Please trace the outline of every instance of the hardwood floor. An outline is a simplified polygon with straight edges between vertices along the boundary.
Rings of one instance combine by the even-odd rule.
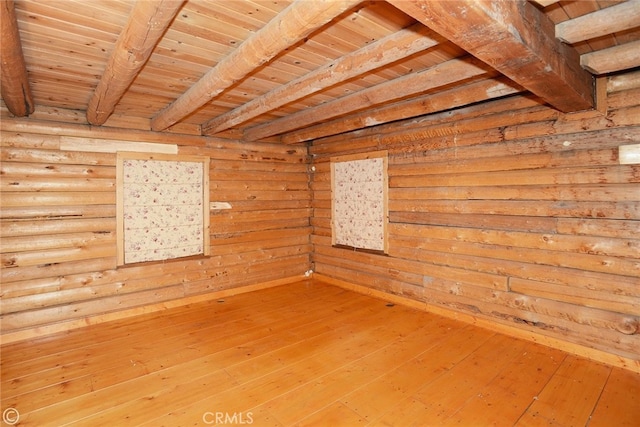
[[[2,409],[6,421],[22,426],[124,426],[250,425],[259,426],[426,426],[430,425],[491,426],[636,426],[640,425],[640,375],[576,357],[556,350],[328,285],[306,281],[127,319],[93,326],[54,336],[2,346]]]

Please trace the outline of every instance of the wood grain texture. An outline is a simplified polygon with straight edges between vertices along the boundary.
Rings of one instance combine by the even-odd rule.
[[[2,289],[0,308],[3,334],[27,334],[54,329],[58,325],[73,325],[118,312],[134,313],[209,293],[302,275],[309,267],[310,245],[308,241],[310,192],[307,183],[306,150],[272,144],[246,144],[212,138],[197,137],[175,134],[170,136],[124,129],[96,128],[95,132],[86,126],[33,120],[28,125],[18,119],[2,118],[2,143],[0,230],[3,242],[0,256]],[[177,146],[181,155],[209,156],[211,185],[208,192],[210,200],[230,202],[233,209],[208,212],[211,257],[120,268],[115,265],[116,243],[116,152],[76,151],[74,146],[96,141],[122,143],[130,141],[142,149],[145,143]],[[70,140],[74,142],[71,148],[63,143]]]
[[[594,107],[593,76],[581,68],[579,56],[573,48],[556,40],[552,21],[527,1],[444,1],[430,4],[426,1],[395,1],[391,3],[435,31],[443,35],[473,55],[496,69],[561,111],[571,112],[589,109]],[[458,16],[464,16],[464,20],[457,20]],[[500,45],[495,44],[500,39]]]
[[[635,90],[633,85],[607,93],[607,103],[614,98],[616,107],[609,106],[605,117],[599,112],[564,114],[532,104],[529,97],[517,95],[480,106],[471,106],[315,140],[309,151],[314,158],[312,238],[314,270],[320,275],[389,294],[398,295],[476,319],[495,322],[545,337],[540,339],[585,356],[591,348],[600,360],[625,358],[622,364],[637,370],[640,360],[639,310],[640,256],[638,166],[619,164],[619,147],[640,140],[638,121],[638,98],[620,95]],[[389,154],[389,257],[355,253],[331,247],[331,179],[328,161],[335,156],[387,150]]]
[[[105,69],[87,106],[87,119],[89,123],[96,125],[104,124],[114,110],[119,101],[150,57],[156,45],[160,40],[183,4],[186,0],[165,0],[153,2],[141,1],[135,3],[126,25],[120,34],[118,40],[113,48]]]
[[[488,74],[487,70],[477,61],[467,58],[449,60],[428,69],[406,75],[371,88],[353,93],[327,103],[286,116],[262,125],[248,128],[244,133],[244,138],[249,141],[257,140],[286,131],[296,130],[323,121],[347,114],[348,112],[365,110],[392,101],[405,98],[412,94],[422,93],[457,82]]]
[[[542,345],[507,336],[483,328],[313,280],[308,280],[201,302],[83,328],[51,337],[2,345],[1,405],[19,411],[21,426],[42,425],[55,418],[57,424],[166,426],[209,423],[219,414],[261,426],[324,425],[330,419],[334,425],[395,426],[442,424],[485,425],[525,425],[552,422],[584,426],[591,416],[596,425],[635,425],[640,418],[637,395],[640,374],[580,358]]]
[[[636,41],[612,47],[595,52],[582,55],[580,59],[581,66],[593,73],[598,74],[604,74],[612,72],[614,70],[623,70],[632,69],[640,65],[640,54],[637,53],[640,49],[640,41]]]
[[[15,10],[15,4],[13,0],[5,0],[0,7],[0,18],[2,22],[1,32],[2,40],[2,48],[0,51],[0,57],[2,65],[1,70],[1,86],[2,97],[8,108],[15,116],[27,116],[33,112],[35,108],[24,56],[21,41]]]
[[[343,118],[341,117],[318,124],[309,126],[289,133],[280,138],[282,142],[291,144],[330,136],[357,129],[362,129],[380,124],[427,114],[437,111],[443,108],[453,108],[475,103],[482,99],[503,97],[519,92],[523,89],[514,83],[503,79],[487,79],[432,94],[428,94],[389,105],[385,105],[369,109]]]
[[[430,32],[425,28],[416,24],[364,47],[316,69],[310,73],[275,89],[231,111],[213,119],[202,125],[202,134],[213,134],[245,122],[252,118],[330,87],[343,81],[355,78],[365,73],[376,69],[437,45],[439,40],[431,36]]]
[[[267,2],[246,0],[210,3],[196,0],[85,2],[75,0],[48,2],[26,0],[15,2],[14,36],[3,36],[3,56],[25,61],[3,61],[3,71],[17,71],[17,78],[2,78],[5,103],[23,104],[39,118],[53,120],[62,113],[69,120],[137,130],[164,129],[164,133],[207,134],[236,139],[254,127],[272,125],[270,139],[297,143],[340,133],[335,124],[313,128],[312,134],[302,135],[303,129],[279,129],[273,122],[359,93],[362,99],[393,81],[403,96],[374,106],[353,102],[346,104],[340,117],[331,116],[332,110],[316,109],[317,124],[333,120],[357,130],[414,116],[421,105],[432,111],[446,112],[458,106],[489,101],[506,88],[489,91],[476,90],[474,96],[464,96],[470,82],[490,86],[496,77],[519,83],[510,89],[531,91],[561,110],[589,97],[593,89],[589,77],[605,80],[610,74],[593,75],[580,66],[579,56],[600,53],[606,55],[611,76],[629,66],[629,55],[640,37],[635,1],[534,2],[530,1],[398,1],[399,9],[387,1],[287,1]],[[486,63],[491,73],[468,79],[451,72],[450,83],[425,92],[404,78],[470,55]],[[563,43],[555,34],[555,27],[573,29],[572,43]],[[170,119],[162,116],[180,104]],[[627,47],[622,50],[607,50],[613,47]],[[598,110],[607,108],[599,101]]]
[[[212,68],[199,80],[177,99],[154,116],[151,122],[151,129],[159,131],[165,129],[197,109],[222,91],[256,70],[260,66],[316,30],[320,28],[345,11],[359,2],[355,0],[342,0],[329,2],[295,2],[245,41],[235,50]]]
[[[566,43],[575,43],[600,37],[619,31],[636,27],[637,23],[640,18],[640,5],[637,0],[632,0],[610,6],[603,10],[596,11],[568,21],[561,22],[555,26],[555,33],[556,37]],[[611,22],[616,22],[616,27],[612,27]],[[603,19],[605,13],[607,17]]]

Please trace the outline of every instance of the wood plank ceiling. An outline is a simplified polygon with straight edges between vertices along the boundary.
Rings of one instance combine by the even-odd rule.
[[[33,113],[34,108],[76,110],[92,125],[128,122],[134,127],[163,131],[175,130],[214,136],[299,143],[378,124],[422,115],[522,92],[531,92],[538,100],[566,113],[594,108],[594,78],[640,67],[640,0],[615,1],[493,0],[400,0],[378,1],[342,0],[287,1],[207,0],[7,0],[2,2],[2,99],[11,113],[20,117]]]

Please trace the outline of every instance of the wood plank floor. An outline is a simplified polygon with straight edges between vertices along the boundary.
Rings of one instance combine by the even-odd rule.
[[[306,426],[414,426],[445,425],[474,426],[640,426],[640,374],[596,363],[530,342],[519,340],[483,329],[313,281],[297,283],[89,327],[54,336],[1,347],[1,407],[6,421],[22,426],[184,426],[203,425]]]

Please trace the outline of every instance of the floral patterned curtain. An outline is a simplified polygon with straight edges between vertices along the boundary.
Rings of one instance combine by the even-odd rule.
[[[332,217],[334,238],[334,244],[358,248],[385,251],[385,233],[387,210],[386,201],[386,175],[385,158],[372,158],[368,159],[332,162],[333,172]]]
[[[122,207],[124,264],[131,263],[161,260],[204,254],[205,246],[205,238],[203,230],[204,217],[205,163],[146,159],[124,159],[122,165]]]

